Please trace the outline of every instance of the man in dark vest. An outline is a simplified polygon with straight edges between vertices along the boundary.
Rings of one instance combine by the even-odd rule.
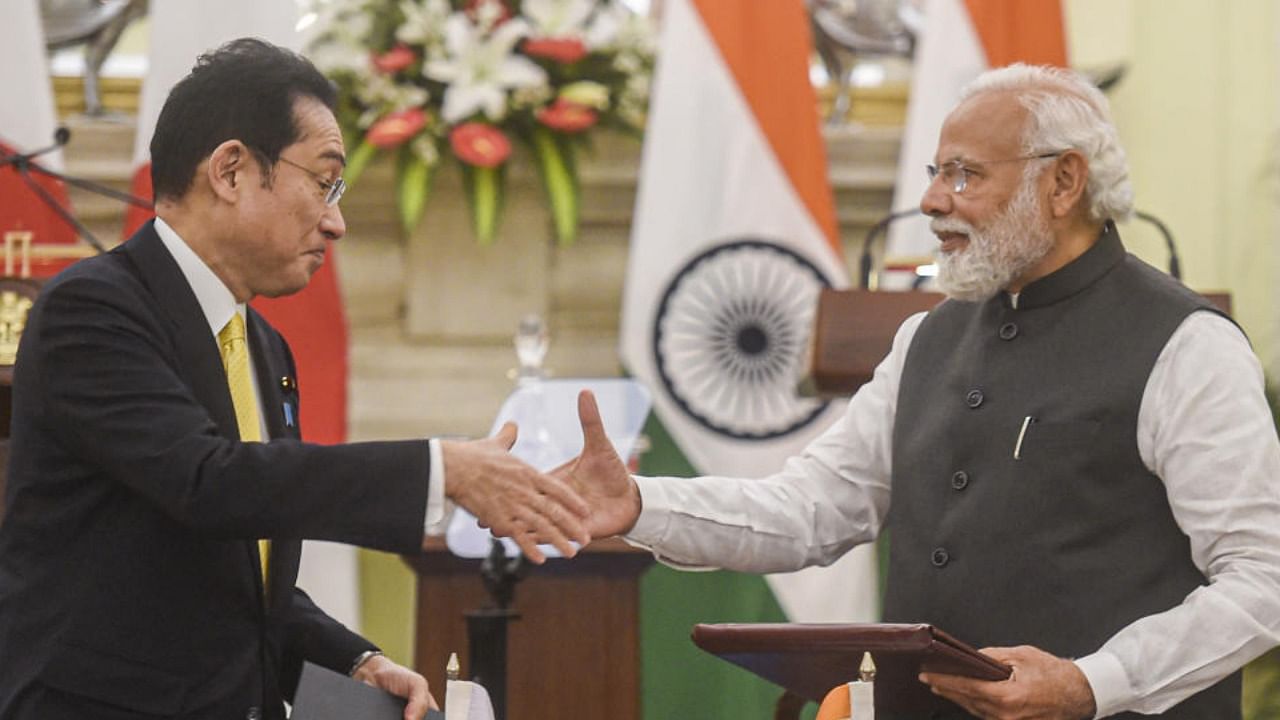
[[[1071,72],[1013,65],[984,74],[967,91],[944,125],[922,205],[939,240],[939,284],[951,299],[905,322],[873,379],[854,396],[843,418],[776,474],[764,479],[631,477],[603,441],[592,399],[580,402],[587,449],[560,474],[575,481],[593,504],[591,535],[625,534],[669,563],[775,573],[830,562],[857,544],[891,533],[885,621],[935,623],[1014,668],[1008,681],[992,682],[935,674],[921,679],[950,701],[956,718],[1082,718],[1147,714],[1196,719],[1240,717],[1240,666],[1280,642],[1280,448],[1263,392],[1262,371],[1241,331],[1196,294],[1125,252],[1114,225],[1133,211],[1125,158],[1102,93]]]

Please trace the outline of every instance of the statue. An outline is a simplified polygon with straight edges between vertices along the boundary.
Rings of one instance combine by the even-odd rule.
[[[99,90],[99,74],[104,63],[124,31],[131,22],[145,15],[148,9],[148,0],[39,0],[47,48],[52,51],[81,44],[85,44],[84,90],[86,114],[94,116],[102,115],[104,111]]]
[[[911,57],[914,51],[915,40],[922,28],[923,19],[914,0],[807,0],[814,33],[814,45],[831,82],[835,84],[836,94],[827,124],[841,125],[851,109],[851,77],[856,58],[860,56],[894,56]]]

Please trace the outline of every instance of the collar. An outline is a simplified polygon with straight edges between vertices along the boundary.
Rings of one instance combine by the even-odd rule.
[[[1108,219],[1098,240],[1083,254],[1058,270],[1025,286],[1014,301],[1008,293],[1001,294],[1006,305],[1021,310],[1026,310],[1051,305],[1074,295],[1092,285],[1124,259],[1126,253],[1114,223]]]
[[[164,245],[177,264],[190,287],[210,328],[211,333],[215,337],[230,320],[233,313],[239,313],[243,319],[246,311],[244,303],[236,303],[233,294],[209,267],[165,221],[157,217],[154,223],[154,229]]]

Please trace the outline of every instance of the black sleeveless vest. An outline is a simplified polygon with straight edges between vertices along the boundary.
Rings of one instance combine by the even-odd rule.
[[[1062,657],[1079,657],[1096,651],[1109,637],[1134,620],[1169,609],[1207,580],[1191,562],[1188,538],[1176,526],[1161,481],[1142,464],[1136,441],[1137,418],[1145,386],[1157,357],[1178,325],[1192,312],[1211,309],[1204,299],[1126,252],[1110,222],[1099,241],[1073,263],[1025,287],[1014,310],[1005,292],[984,303],[943,302],[924,319],[908,351],[899,392],[893,436],[892,500],[887,519],[890,559],[884,614],[887,622],[929,622],[978,647],[1030,644]],[[1162,717],[1211,720],[1240,718],[1240,674],[1236,673],[1166,712]]]

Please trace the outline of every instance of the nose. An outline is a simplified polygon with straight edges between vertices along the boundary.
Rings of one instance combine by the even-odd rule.
[[[930,180],[920,201],[920,208],[923,213],[932,217],[944,216],[952,211],[952,191],[946,185],[945,179],[940,174]]]
[[[325,212],[321,217],[319,227],[320,231],[328,240],[335,241],[340,239],[345,235],[346,229],[345,222],[339,206],[337,204],[327,208]]]

